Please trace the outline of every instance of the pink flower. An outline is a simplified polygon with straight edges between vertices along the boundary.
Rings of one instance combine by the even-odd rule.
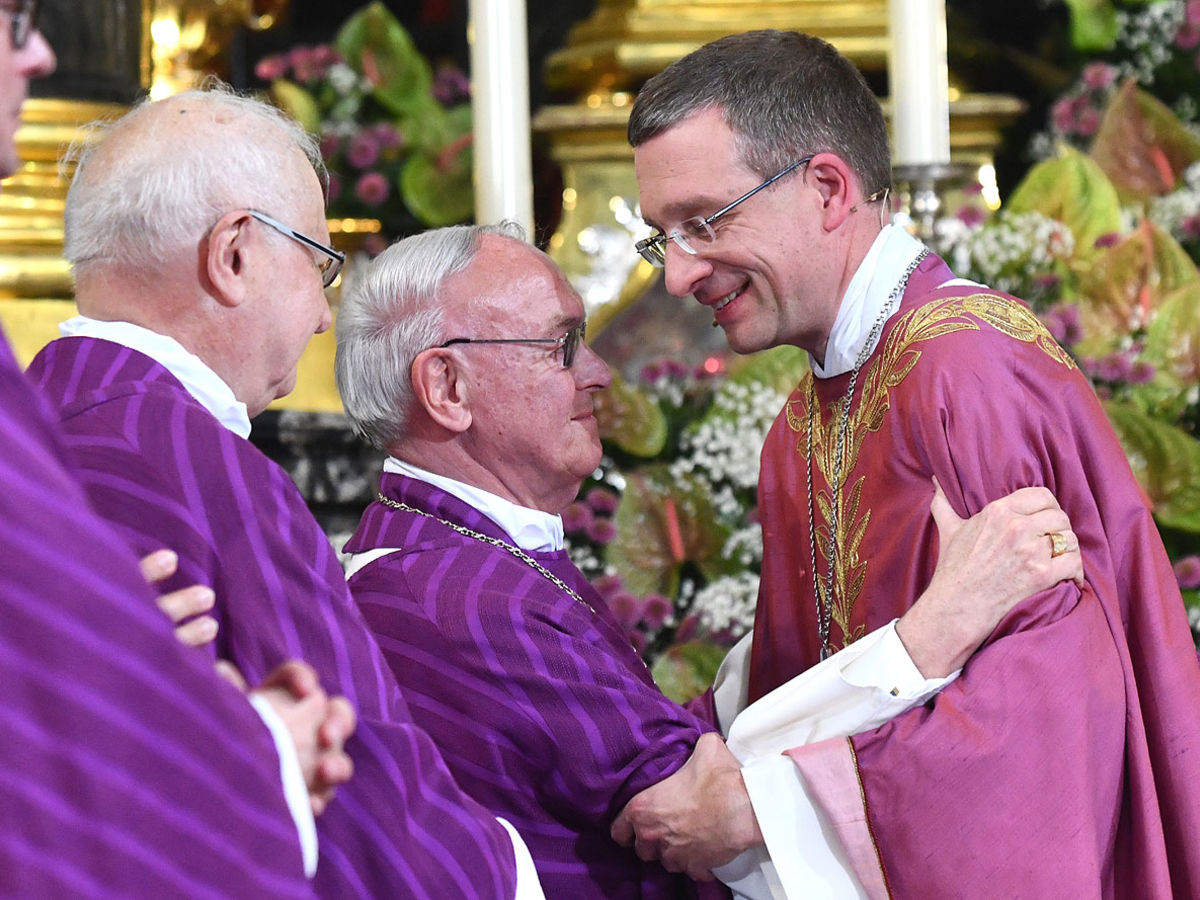
[[[435,74],[431,89],[431,93],[438,102],[447,107],[451,106],[470,98],[470,83],[466,75],[458,67],[446,65],[439,68]]]
[[[585,501],[592,511],[599,514],[611,515],[616,511],[619,498],[614,492],[602,487],[594,487],[588,491],[585,497]]]
[[[346,159],[354,167],[360,169],[368,169],[378,161],[380,154],[380,144],[374,135],[368,130],[364,130],[355,134],[350,140],[346,149]]]
[[[675,643],[684,643],[694,638],[699,629],[699,617],[693,613],[684,618],[676,630],[675,639]]]
[[[1101,119],[1100,113],[1097,109],[1089,107],[1080,112],[1076,124],[1077,133],[1086,137],[1095,134],[1099,127]]]
[[[366,235],[363,240],[362,245],[363,250],[368,256],[372,258],[378,255],[386,249],[388,245],[388,239],[383,235],[377,232]]]
[[[1187,25],[1200,26],[1200,0],[1189,0],[1185,8],[1185,21]]]
[[[1066,98],[1061,98],[1051,106],[1051,117],[1053,126],[1056,131],[1066,134],[1073,132],[1075,125],[1075,111],[1073,102]]]
[[[650,630],[656,630],[662,627],[673,611],[673,605],[668,598],[660,594],[651,594],[644,597],[641,618],[642,623]]]
[[[587,534],[590,539],[598,544],[605,545],[609,543],[616,537],[617,531],[616,527],[610,519],[604,518],[595,518],[587,528]]]
[[[986,218],[986,214],[978,207],[971,204],[966,204],[957,211],[957,217],[965,224],[970,227],[975,227],[982,224]]]
[[[320,60],[315,48],[301,45],[293,48],[289,53],[289,60],[295,79],[301,82],[306,82],[317,79],[324,74],[325,67],[321,65]]]
[[[332,158],[338,152],[341,142],[338,134],[328,133],[321,136],[320,147],[320,151],[323,158],[328,159]]]
[[[327,203],[332,204],[341,196],[343,188],[342,179],[335,173],[329,172],[329,181]]]
[[[585,533],[593,520],[592,508],[585,503],[573,502],[562,512],[562,520],[564,531],[569,534]]]
[[[654,361],[644,365],[639,374],[640,380],[647,383],[653,383],[657,381],[665,375],[665,370],[660,361]]]
[[[592,580],[593,586],[601,596],[607,600],[610,599],[623,589],[623,582],[619,575],[603,575]]]
[[[627,591],[619,591],[608,599],[608,605],[615,618],[628,629],[632,629],[641,619],[641,604],[635,596]]]
[[[1200,213],[1184,219],[1181,225],[1181,233],[1185,239],[1192,240],[1200,238]]]
[[[402,147],[405,142],[403,134],[393,125],[389,123],[378,123],[369,130],[383,150]]]
[[[284,56],[278,54],[265,57],[258,62],[255,67],[255,76],[262,81],[272,81],[284,77],[288,70],[288,63]]]
[[[1147,384],[1153,380],[1157,372],[1156,366],[1151,363],[1140,360],[1133,363],[1128,379],[1130,384]]]
[[[1116,68],[1104,62],[1096,62],[1086,65],[1082,72],[1082,80],[1087,87],[1094,90],[1098,90],[1108,87],[1116,80]]]
[[[1185,23],[1180,29],[1176,35],[1174,41],[1176,47],[1182,50],[1190,50],[1200,45],[1200,26]]]
[[[355,186],[355,192],[358,198],[365,204],[372,207],[382,204],[390,194],[390,186],[385,176],[377,172],[370,172],[363,175],[357,182]]]
[[[1173,567],[1180,589],[1193,589],[1200,588],[1200,555],[1190,555],[1182,558],[1175,563]]]
[[[978,196],[982,194],[983,190],[983,185],[978,181],[972,181],[962,187],[962,193],[966,196]]]

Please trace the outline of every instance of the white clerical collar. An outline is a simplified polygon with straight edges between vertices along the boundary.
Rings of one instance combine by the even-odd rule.
[[[563,527],[561,517],[538,510],[521,506],[492,493],[445,476],[432,473],[405,461],[389,456],[384,463],[383,470],[423,481],[456,497],[488,517],[503,529],[517,546],[528,552],[562,550],[564,545]]]
[[[186,388],[188,392],[224,426],[245,439],[249,436],[251,428],[246,405],[237,400],[232,390],[213,370],[174,339],[134,324],[120,321],[101,321],[82,316],[77,316],[59,324],[60,334],[65,337],[78,336],[110,341],[145,354],[168,370]]]
[[[855,273],[844,295],[826,347],[823,366],[810,358],[813,374],[819,378],[831,378],[852,370],[869,337],[874,323],[906,269],[925,246],[901,227],[889,224],[882,229]]]

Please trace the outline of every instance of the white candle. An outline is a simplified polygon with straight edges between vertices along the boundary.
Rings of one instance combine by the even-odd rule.
[[[945,14],[944,0],[889,0],[890,28],[889,85],[891,101],[895,165],[944,164],[950,161],[948,83]]]
[[[469,8],[474,130],[474,175],[476,222],[490,225],[502,219],[514,220],[524,226],[531,237],[533,228],[527,30],[524,0],[470,0]]]

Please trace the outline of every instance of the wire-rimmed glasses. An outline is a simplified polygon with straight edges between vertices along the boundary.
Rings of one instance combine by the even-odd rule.
[[[14,50],[20,50],[25,46],[36,27],[41,0],[0,0],[0,10],[8,14],[11,20],[11,45]]]
[[[806,156],[790,164],[749,191],[731,202],[710,216],[689,218],[667,234],[658,234],[637,242],[635,248],[642,258],[657,268],[665,267],[666,241],[670,239],[689,255],[696,255],[698,247],[710,244],[716,241],[716,233],[712,226],[715,221],[748,199],[796,169],[812,160],[814,156]]]
[[[449,340],[438,346],[443,348],[458,344],[507,344],[514,343],[537,344],[555,344],[562,348],[562,360],[564,368],[570,368],[576,358],[578,347],[584,340],[586,336],[586,320],[569,330],[563,336],[556,338],[522,338],[488,339],[454,338]]]
[[[345,259],[345,254],[331,247],[325,245],[257,210],[248,210],[251,216],[261,222],[304,245],[323,254],[327,258],[315,263],[321,273],[323,286],[327,288],[335,281],[343,266]]]

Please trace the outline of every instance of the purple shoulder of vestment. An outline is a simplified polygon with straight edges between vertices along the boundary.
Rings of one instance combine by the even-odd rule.
[[[142,579],[133,554],[89,506],[46,410],[0,338],[0,429],[6,446],[0,453],[0,541],[5,559],[0,571],[0,680],[5,687],[0,713],[4,734],[0,749],[0,895],[15,897],[311,897],[302,869],[296,831],[283,800],[278,757],[268,733],[243,696],[216,676],[205,657],[179,644]]]
[[[392,508],[378,501],[370,505],[345,550],[355,553],[380,548],[402,548],[369,563],[350,578],[351,591],[376,635],[419,723],[433,734],[463,789],[515,825],[525,838],[548,896],[590,898],[691,897],[696,885],[614,844],[608,833],[612,821],[631,797],[680,768],[700,735],[711,728],[663,696],[610,610],[564,552],[530,552],[530,557],[579,596],[574,597],[532,566],[501,547],[454,531],[439,518],[506,544],[511,540],[494,522],[457,498],[418,480],[386,472],[382,480],[383,494],[437,518]]]
[[[932,896],[954,891],[1011,895],[1137,897],[1200,896],[1200,679],[1179,593],[1149,510],[1101,406],[1073,363],[1020,301],[974,286],[937,287],[942,278],[916,279],[861,375],[848,441],[856,464],[845,478],[860,497],[847,531],[857,534],[858,552],[843,573],[846,585],[862,584],[841,633],[850,639],[903,612],[926,586],[936,560],[936,532],[927,510],[935,474],[961,516],[1021,486],[1044,485],[1055,494],[1080,538],[1087,585],[1061,585],[1018,604],[968,664],[961,678],[928,705],[852,740],[862,794],[882,866],[895,896]],[[812,577],[795,575],[794,550],[808,534],[803,435],[808,426],[808,377],[773,427],[763,453],[764,570],[755,645],[762,667],[788,655],[787,642],[815,652]],[[825,415],[845,391],[845,376],[814,384]],[[930,832],[955,836],[928,853]],[[825,489],[825,474],[814,467],[817,490]]]
[[[322,851],[315,886],[324,897],[422,896],[510,898],[515,890],[515,862],[509,836],[492,816],[458,789],[428,735],[415,726],[375,642],[350,597],[335,552],[285,472],[250,443],[219,424],[165,368],[140,353],[107,341],[70,337],[50,343],[29,368],[59,411],[67,445],[93,504],[140,553],[166,546],[179,554],[179,572],[167,587],[201,582],[215,589],[219,627],[215,655],[234,661],[253,684],[290,657],[312,664],[329,694],[344,694],[358,710],[358,728],[347,746],[356,773],[317,822]]]

